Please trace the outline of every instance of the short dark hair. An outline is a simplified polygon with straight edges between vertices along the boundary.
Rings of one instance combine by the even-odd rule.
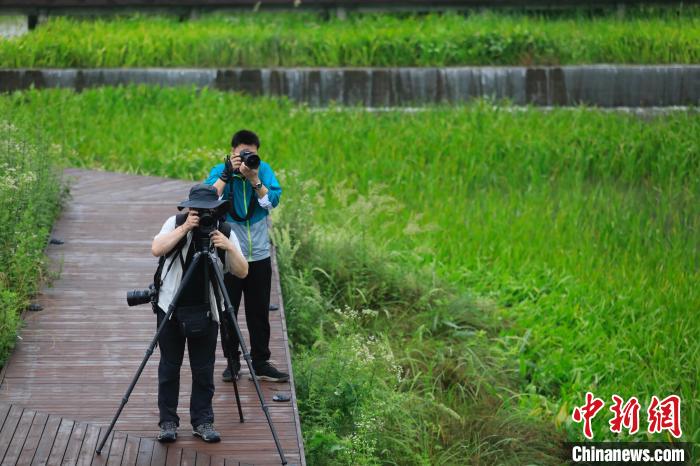
[[[255,132],[248,130],[244,129],[238,131],[233,135],[231,144],[233,148],[234,148],[241,144],[254,145],[259,149],[260,147],[260,142],[259,138]]]

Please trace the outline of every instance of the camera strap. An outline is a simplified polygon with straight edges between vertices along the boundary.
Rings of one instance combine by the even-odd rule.
[[[172,267],[175,262],[175,260],[179,258],[184,272],[184,265],[182,257],[181,250],[184,245],[184,244],[180,245],[179,243],[176,247],[177,249],[177,253],[176,257],[172,260],[167,269],[165,275],[164,274],[160,280],[160,284],[162,285],[162,283]]]
[[[255,192],[252,192],[245,218],[238,215],[235,208],[235,204],[234,193],[235,191],[233,182],[231,182],[230,187],[230,214],[233,219],[238,222],[242,222],[247,221],[251,219],[254,213],[257,202]],[[242,178],[242,189],[245,190],[246,188],[246,180]]]

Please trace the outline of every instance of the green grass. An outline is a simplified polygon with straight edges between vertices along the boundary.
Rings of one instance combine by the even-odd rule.
[[[298,319],[290,326],[302,375],[324,352],[314,352],[314,343],[324,340],[317,315],[332,315],[332,308],[379,311],[382,321],[365,323],[367,332],[403,342],[394,353],[407,373],[455,373],[452,362],[468,369],[471,344],[480,351],[477,360],[487,360],[483,376],[504,412],[503,419],[527,412],[534,419],[545,419],[566,432],[571,439],[581,438],[581,428],[570,421],[571,410],[589,389],[609,403],[610,395],[637,396],[644,408],[652,395],[679,394],[683,401],[682,422],[685,440],[700,442],[700,405],[697,386],[700,357],[695,341],[700,328],[695,316],[700,308],[700,204],[700,117],[692,112],[647,119],[589,109],[523,110],[480,104],[456,108],[432,108],[415,113],[344,110],[316,111],[281,100],[256,99],[208,90],[132,87],[83,91],[29,91],[0,98],[0,111],[10,113],[18,127],[41,127],[68,164],[200,180],[226,152],[231,133],[242,126],[258,130],[262,137],[261,156],[283,174],[283,209],[297,208],[294,218],[308,220],[320,253],[302,244],[303,260],[290,267],[307,293],[294,298]],[[388,384],[386,391],[399,394],[390,409],[417,397],[431,402],[432,390]],[[385,254],[367,266],[341,244],[354,245],[344,234]],[[336,440],[346,453],[373,445],[361,442],[355,450],[342,438],[319,427],[313,435],[321,451]],[[487,322],[471,325],[446,312],[466,292],[472,303],[461,307]],[[470,393],[470,369],[458,376],[447,377],[442,385]],[[448,391],[445,406],[456,406],[467,420],[471,411],[457,392]],[[606,426],[609,411],[594,419],[596,438],[611,438]],[[492,368],[511,362],[517,370],[506,380],[497,379]],[[394,272],[373,274],[374,264],[393,263]],[[341,425],[346,421],[318,417],[318,426]],[[291,225],[289,245],[304,240]],[[485,329],[478,346],[470,336],[473,329]],[[429,299],[432,289],[445,290],[437,303]],[[349,339],[342,329],[335,330],[329,317],[330,334]],[[415,350],[422,355],[412,367],[409,356]],[[329,357],[339,350],[331,340],[327,350]],[[452,341],[460,342],[459,353],[449,352]],[[411,319],[400,313],[403,306],[415,313]],[[327,412],[323,406],[310,407],[308,413]],[[309,384],[309,394],[326,386]],[[440,422],[427,421],[419,426],[443,426]],[[373,406],[374,394],[362,406]],[[461,437],[444,447],[467,441]]]
[[[45,140],[33,131],[23,131],[11,124],[6,113],[0,115],[0,213],[0,367],[2,367],[14,346],[20,324],[20,314],[38,290],[38,286],[46,274],[44,252],[50,229],[60,210],[61,192],[60,177],[51,158],[56,147],[38,145]]]
[[[310,464],[561,464],[563,455],[560,444],[563,438],[552,425],[533,418],[513,400],[518,390],[517,362],[501,347],[494,307],[435,280],[426,268],[407,271],[402,256],[361,239],[348,230],[317,226],[306,211],[303,200],[313,201],[315,190],[309,183],[299,189],[299,202],[277,210],[274,220],[275,234],[288,326],[293,347],[294,372],[307,459]]]
[[[9,40],[0,40],[0,67],[134,67],[157,66],[227,67],[234,66],[413,66],[572,64],[597,63],[676,63],[691,64],[700,62],[700,7],[686,7],[681,9],[653,10],[634,10],[621,20],[614,14],[592,16],[584,13],[552,17],[518,14],[500,14],[489,12],[465,16],[454,14],[418,16],[379,14],[352,15],[348,21],[329,20],[310,14],[243,14],[235,16],[205,16],[198,20],[180,22],[174,17],[130,17],[83,20],[62,17],[52,18],[29,34]]]

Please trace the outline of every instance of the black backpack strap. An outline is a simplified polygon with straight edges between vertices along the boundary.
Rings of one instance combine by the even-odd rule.
[[[185,267],[185,261],[181,254],[181,250],[185,245],[187,241],[187,235],[185,235],[179,242],[173,250],[177,249],[177,251],[184,273]],[[189,214],[188,213],[176,214],[176,228],[184,224],[186,221]],[[172,261],[171,264],[172,267]]]
[[[177,214],[175,218],[176,222],[176,227],[180,226],[184,224],[189,214],[187,213],[180,213],[182,214]]]
[[[230,236],[232,230],[231,225],[227,222],[221,222],[219,225],[219,231],[224,234],[227,238]]]

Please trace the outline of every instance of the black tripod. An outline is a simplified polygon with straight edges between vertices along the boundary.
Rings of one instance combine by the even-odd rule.
[[[111,422],[96,451],[99,456],[104,446],[132,392],[148,360],[153,353],[160,334],[175,310],[182,291],[197,269],[198,262],[205,259],[207,263],[204,268],[205,286],[211,283],[215,289],[219,289],[223,295],[225,308],[222,314],[228,324],[228,327],[222,319],[224,334],[228,335],[228,329],[233,328],[237,335],[242,352],[253,380],[258,397],[272,434],[275,444],[283,465],[287,464],[280,442],[270,416],[269,409],[265,401],[258,381],[253,368],[250,354],[247,349],[238,325],[234,310],[224,284],[223,273],[217,265],[215,253],[211,250],[209,238],[207,236],[200,240],[199,249],[194,255],[191,263],[186,272],[177,290],[162,322],[147,349],[144,357]],[[244,422],[237,385],[234,377],[234,389],[240,418],[240,422]],[[229,366],[234,368],[231,353],[235,352],[230,350],[228,356]],[[205,301],[209,299],[208,289],[205,293]],[[211,281],[210,271],[212,271],[215,280]]]

